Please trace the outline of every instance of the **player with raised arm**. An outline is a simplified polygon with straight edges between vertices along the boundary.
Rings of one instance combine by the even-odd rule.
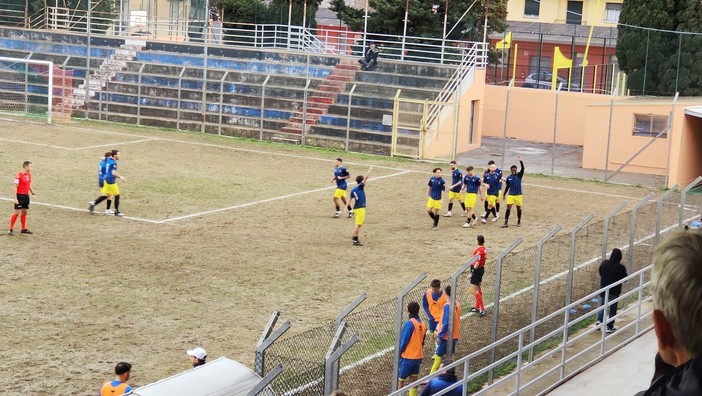
[[[522,205],[522,180],[524,173],[524,164],[520,156],[517,156],[517,159],[520,163],[520,170],[518,173],[516,165],[511,165],[510,170],[511,174],[506,178],[506,185],[503,196],[506,199],[507,207],[505,214],[505,219],[504,224],[500,227],[507,228],[511,209],[513,205],[517,205],[517,227],[521,227]]]
[[[429,216],[433,219],[433,226],[432,230],[437,231],[440,217],[439,212],[442,205],[442,195],[445,190],[445,182],[441,176],[442,170],[441,168],[434,168],[432,172],[433,174],[428,183],[427,198],[427,208]]]
[[[94,214],[95,206],[102,202],[102,201],[107,200],[106,207],[106,214],[112,214],[110,209],[112,201],[104,194],[102,192],[104,185],[105,176],[107,163],[107,159],[112,157],[112,152],[108,151],[101,159],[98,169],[98,185],[101,192],[99,197],[93,201],[89,202],[89,209],[90,214]]]
[[[357,185],[352,189],[351,196],[347,205],[347,207],[350,216],[355,215],[355,227],[352,239],[353,241],[353,246],[363,246],[359,239],[360,230],[364,223],[365,217],[366,200],[365,187],[369,175],[373,167],[370,167],[365,176],[357,176],[356,179]],[[351,204],[351,203],[353,203],[353,210]]]
[[[346,197],[347,181],[350,177],[348,170],[344,167],[342,158],[336,158],[334,172],[334,176],[331,182],[336,184],[336,188],[333,196],[333,200],[336,210],[334,217],[337,218],[341,216],[341,212],[340,199],[344,206],[348,206],[347,198]],[[353,216],[350,212],[348,216],[349,217]]]
[[[448,211],[444,215],[444,217],[451,217],[452,213],[453,203],[454,199],[457,199],[463,210],[462,215],[466,215],[466,209],[463,200],[462,188],[463,186],[463,176],[460,170],[457,165],[457,161],[451,161],[450,165],[452,173],[452,183],[449,189],[449,196]]]
[[[30,193],[33,197],[36,195],[31,186],[32,180],[31,167],[32,163],[29,161],[23,161],[22,170],[18,172],[15,178],[14,183],[16,187],[16,195],[14,201],[14,212],[11,217],[8,234],[10,236],[14,235],[14,228],[17,218],[19,217],[21,221],[21,234],[34,234],[27,229],[27,213],[30,203]]]
[[[480,194],[482,200],[485,200],[484,193],[482,189],[482,182],[479,176],[475,175],[473,166],[468,166],[466,169],[466,174],[463,181],[463,190],[465,190],[465,194],[466,222],[463,226],[463,228],[469,228],[472,220],[476,220],[476,226],[477,224],[477,219],[473,211],[477,200],[478,194]]]

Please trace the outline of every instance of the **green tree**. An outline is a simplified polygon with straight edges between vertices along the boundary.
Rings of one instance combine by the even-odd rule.
[[[702,94],[702,86],[700,78],[702,71],[702,54],[699,50],[702,40],[700,35],[682,35],[674,31],[702,32],[702,4],[697,0],[626,0],[623,4],[619,22],[617,45],[617,55],[620,69],[627,73],[627,86],[632,94],[674,95],[676,90],[685,96],[694,96]],[[650,29],[635,28],[629,26],[642,26]]]
[[[289,0],[271,0],[267,5],[261,0],[220,0],[216,3],[224,9],[224,21],[231,23],[264,24],[280,24],[287,25],[288,21],[289,5]],[[291,20],[292,25],[301,26],[303,22],[303,13],[306,3],[306,9],[305,26],[315,28],[316,24],[315,16],[321,0],[293,0]]]

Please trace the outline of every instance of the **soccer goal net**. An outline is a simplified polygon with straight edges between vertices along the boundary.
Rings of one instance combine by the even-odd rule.
[[[55,66],[53,62],[27,59],[0,57],[0,113],[19,115],[30,115],[45,118],[47,122],[69,120],[71,115],[73,95],[73,70],[65,70]]]

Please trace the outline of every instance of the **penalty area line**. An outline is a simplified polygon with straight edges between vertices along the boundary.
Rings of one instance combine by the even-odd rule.
[[[285,195],[252,202],[206,211],[167,219],[159,221],[160,224],[187,219],[204,215],[238,209],[255,205],[272,202],[293,197],[315,193],[336,188],[336,186],[330,186],[321,188],[299,192]],[[410,171],[402,171],[404,172],[393,173],[393,174],[375,177],[370,180],[378,180],[402,175],[412,172]]]
[[[45,203],[41,202],[32,201],[31,204],[33,205],[44,206],[54,208],[61,209],[78,212],[90,212],[86,209],[78,208],[62,205]],[[128,216],[120,216],[125,219],[143,222],[154,224],[160,224],[162,221],[141,218]],[[0,200],[3,201],[14,202],[14,199],[0,197]]]

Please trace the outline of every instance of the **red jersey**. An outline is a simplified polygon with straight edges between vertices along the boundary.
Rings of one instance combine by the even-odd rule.
[[[477,263],[478,267],[482,267],[485,265],[487,258],[488,253],[487,249],[483,246],[478,246],[474,251],[472,255],[473,256],[479,256]]]
[[[15,182],[17,186],[17,194],[25,195],[29,195],[29,190],[30,192],[32,178],[30,173],[19,172],[16,177]]]

